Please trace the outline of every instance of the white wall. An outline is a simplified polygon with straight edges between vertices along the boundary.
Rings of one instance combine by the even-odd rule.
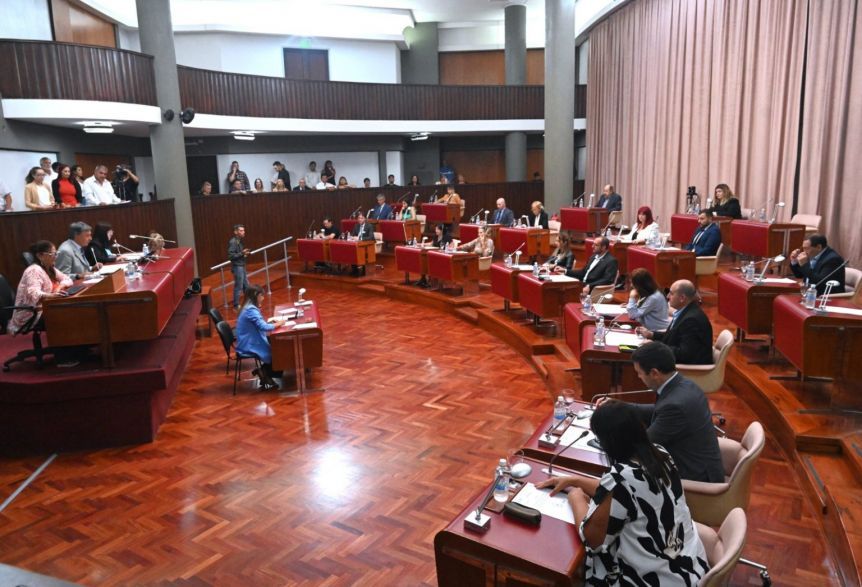
[[[28,211],[24,204],[24,193],[25,179],[31,168],[39,165],[39,160],[43,157],[49,157],[52,162],[58,160],[58,152],[38,152],[7,150],[0,150],[0,179],[12,193],[12,206],[15,212]],[[1,197],[6,194],[0,194]]]
[[[154,190],[155,178],[152,157],[134,157],[133,162],[134,170],[139,179],[138,191],[142,196],[144,201],[150,201],[149,193]]]
[[[222,33],[175,33],[174,37],[178,64],[194,67],[246,74],[279,77],[284,77],[283,48],[327,49],[329,53],[329,66],[330,80],[377,83],[400,83],[400,52],[395,42],[382,42],[266,35]],[[133,43],[128,38],[124,42]]]
[[[370,177],[373,186],[378,183],[379,173],[378,155],[377,151],[368,152],[284,153],[242,154],[223,154],[217,156],[217,165],[221,184],[218,189],[223,193],[228,191],[226,180],[232,161],[237,160],[241,170],[248,174],[250,185],[258,177],[262,179],[266,188],[269,189],[269,183],[275,172],[272,165],[274,161],[282,161],[290,175],[292,187],[296,185],[299,178],[305,175],[308,163],[313,160],[317,162],[318,173],[322,170],[324,161],[332,160],[338,177],[345,176],[350,184],[361,187],[363,178]]]
[[[50,15],[48,7],[48,0],[0,0],[0,38],[5,38],[39,40],[53,40]]]
[[[395,183],[404,186],[410,179],[404,176],[404,153],[401,151],[386,151],[385,155],[386,167],[386,175],[391,174],[395,176]]]

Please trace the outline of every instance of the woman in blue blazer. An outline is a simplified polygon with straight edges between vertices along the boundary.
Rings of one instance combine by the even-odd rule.
[[[270,390],[279,387],[273,378],[282,374],[273,372],[271,347],[266,333],[279,327],[284,323],[280,320],[273,323],[267,322],[260,310],[260,306],[266,297],[261,286],[252,285],[245,289],[245,302],[237,320],[236,329],[236,348],[238,352],[257,356],[261,362],[261,371],[255,370],[254,374],[260,377],[262,390]]]

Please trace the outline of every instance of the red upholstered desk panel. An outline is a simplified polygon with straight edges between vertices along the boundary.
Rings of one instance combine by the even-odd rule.
[[[661,288],[670,288],[673,282],[680,279],[695,280],[695,257],[693,252],[681,250],[653,249],[642,246],[628,246],[627,270],[629,274],[638,268],[644,268],[652,274]]]
[[[421,274],[426,274],[428,270],[427,265],[426,251],[420,248],[403,246],[395,246],[396,267],[398,271]]]
[[[453,281],[455,277],[453,261],[453,255],[437,251],[428,251],[427,255],[428,263],[428,272],[432,277],[443,280]]]
[[[330,240],[318,239],[297,239],[297,245],[298,255],[301,261],[306,262],[324,262],[329,261],[329,246]]]
[[[475,224],[461,224],[459,228],[460,228],[460,240],[464,243],[469,242],[477,238],[479,226]]]
[[[311,305],[303,306],[304,316],[293,320],[298,324],[316,322],[316,328],[301,329],[296,330],[294,325],[281,327],[267,333],[272,347],[272,353],[273,369],[295,371],[296,367],[295,352],[294,346],[297,335],[309,335],[310,337],[303,340],[302,349],[305,368],[314,368],[322,366],[323,358],[322,350],[323,346],[323,326],[317,303],[312,303]],[[274,315],[278,315],[280,311],[296,308],[293,303],[275,306]]]
[[[734,220],[731,224],[731,230],[733,245],[733,249],[738,253],[749,256],[762,257],[768,256],[769,242],[769,235],[770,225],[765,223],[747,220]]]
[[[411,221],[407,222],[398,220],[382,220],[377,222],[376,230],[382,234],[382,237],[385,242],[405,242],[419,233],[418,221]]]
[[[740,273],[725,272],[720,274],[718,285],[718,306],[719,314],[726,318],[745,331],[750,334],[768,334],[772,333],[773,315],[773,300],[777,295],[794,293],[799,290],[797,285],[767,284],[769,283],[755,284],[744,280]]]
[[[507,254],[512,253],[516,250],[520,250],[523,254],[527,254],[527,230],[515,228],[500,228],[499,232],[500,238],[500,247],[503,252]]]
[[[433,223],[450,223],[460,218],[460,207],[444,203],[426,203],[421,205],[421,213],[426,216],[426,222]]]
[[[491,265],[491,272],[490,272],[492,292],[512,302],[519,302],[519,293],[517,283],[517,277],[521,270],[516,268],[506,267],[502,262],[496,262]]]
[[[357,220],[353,219],[342,219],[340,223],[341,227],[341,231],[350,234],[354,227],[358,222]]]
[[[358,241],[348,241],[334,240],[330,242],[330,258],[331,262],[339,264],[359,264]]]
[[[539,316],[545,318],[544,314],[543,299],[543,287],[544,283],[533,276],[531,272],[522,271],[518,275],[517,282],[517,286],[519,294],[519,301],[522,307]]]
[[[697,215],[687,214],[675,214],[671,216],[671,234],[670,239],[675,242],[684,243],[690,242],[693,235],[698,226],[698,222]]]
[[[608,223],[609,211],[604,208],[593,208],[561,208],[560,212],[561,230],[568,230],[593,233],[599,231]]]

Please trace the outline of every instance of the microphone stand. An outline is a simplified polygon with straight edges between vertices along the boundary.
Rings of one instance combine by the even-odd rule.
[[[494,481],[486,494],[475,511],[470,513],[464,520],[465,529],[481,533],[485,532],[489,529],[491,520],[489,516],[482,513],[493,495],[497,483],[501,476],[495,473]]]
[[[847,266],[849,262],[849,259],[843,262],[840,266],[836,268],[826,276],[819,281],[815,285],[815,289],[841,269]]]
[[[124,246],[117,242],[113,242],[113,247],[118,249],[122,249],[129,253],[136,254],[137,254],[137,251],[135,251]]]
[[[576,443],[588,435],[590,431],[585,429],[582,433],[566,446],[562,449],[555,453],[549,461],[548,466],[543,472],[547,473],[549,477],[553,477],[553,465],[557,458],[564,452],[570,448]]]

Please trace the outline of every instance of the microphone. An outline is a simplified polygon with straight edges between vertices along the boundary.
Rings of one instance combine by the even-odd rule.
[[[588,202],[588,208],[592,208],[593,206],[595,195],[594,193],[591,193]]]
[[[151,237],[132,234],[133,235],[129,235],[129,238],[136,239],[152,240],[151,239]],[[167,243],[177,244],[177,241],[167,239],[162,239]]]
[[[767,271],[769,267],[772,262],[779,263],[783,262],[786,258],[782,255],[779,255],[773,258],[767,258],[766,262],[760,275],[757,280],[758,282],[762,282]]]
[[[315,220],[312,220],[307,230],[307,233],[310,233],[312,230],[313,225],[314,227],[315,221]]]
[[[573,198],[572,203],[572,207],[577,207],[577,203],[579,200],[582,201],[584,196],[585,196],[585,193],[582,193],[580,196]]]
[[[525,222],[523,223],[526,227],[529,223],[529,219],[527,215],[523,215],[519,218]]]
[[[475,223],[478,219],[481,214],[484,210],[485,209],[480,209],[477,213],[470,217],[471,221],[471,223]]]
[[[571,442],[563,448],[554,454],[552,458],[549,460],[548,467],[545,471],[549,477],[553,477],[553,465],[557,458],[566,450],[567,450],[580,440],[587,436],[591,432],[586,429]]]
[[[405,197],[409,196],[411,192],[409,191],[408,191],[399,198],[398,199],[396,202],[402,202]]]
[[[89,250],[94,261],[94,266],[99,264],[97,263],[99,263],[92,248],[89,248],[88,246],[88,250]]]
[[[779,209],[786,207],[785,206],[785,202],[779,202],[774,205],[773,209],[773,213],[769,221],[770,224],[772,224],[776,221]]]
[[[123,249],[128,252],[131,253],[135,253],[137,252],[124,246],[117,242],[114,242],[113,247],[118,249]]]
[[[815,289],[817,288],[838,271],[848,265],[849,259],[844,261],[841,265],[836,268],[827,275],[825,277],[815,284]]]
[[[835,287],[839,286],[841,284],[836,280],[831,280],[826,283],[826,287],[820,301],[820,306],[816,309],[818,312],[825,313],[827,310],[827,306],[829,297]]]
[[[438,193],[436,189],[434,191],[429,198],[429,202],[427,203],[434,203],[436,199],[437,193]]]
[[[356,217],[361,210],[361,205],[351,213],[349,217],[351,218],[351,219]]]

